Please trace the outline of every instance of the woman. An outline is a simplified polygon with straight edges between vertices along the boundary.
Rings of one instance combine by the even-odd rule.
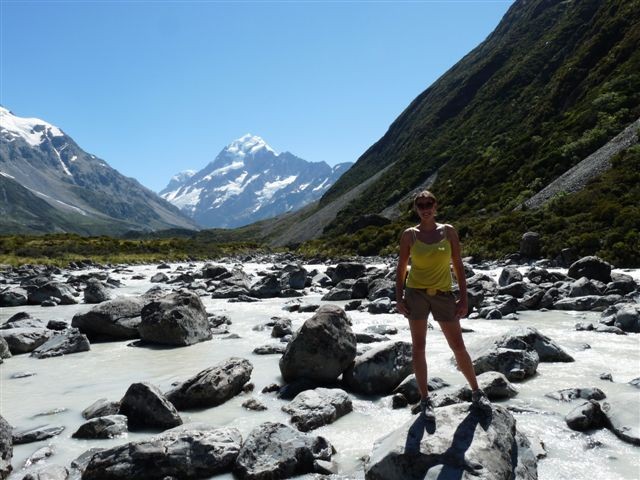
[[[479,389],[473,365],[464,343],[460,325],[460,318],[466,315],[468,309],[465,273],[461,258],[459,238],[456,231],[451,225],[437,223],[435,219],[437,203],[435,196],[430,191],[421,191],[414,199],[413,206],[420,219],[419,225],[409,228],[403,232],[400,241],[400,252],[396,276],[396,287],[397,311],[408,318],[412,340],[412,361],[417,383],[421,394],[420,411],[430,420],[434,420],[435,416],[427,385],[427,366],[425,354],[427,319],[430,312],[439,324],[448,344],[455,356],[458,368],[464,375],[472,390],[472,404],[486,412],[491,411],[491,405],[483,391]],[[460,298],[456,301],[452,290],[451,263],[459,286]],[[411,269],[406,276],[409,259],[411,259]]]

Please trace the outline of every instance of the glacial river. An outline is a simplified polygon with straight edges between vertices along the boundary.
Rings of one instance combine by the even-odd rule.
[[[67,428],[57,437],[40,442],[14,447],[12,479],[20,479],[35,467],[23,469],[27,457],[43,446],[51,446],[55,452],[46,462],[65,466],[90,447],[108,447],[149,436],[143,433],[133,433],[111,440],[76,440],[70,436],[84,421],[80,412],[99,398],[119,400],[132,382],[152,382],[165,392],[174,382],[183,380],[231,356],[248,358],[254,366],[251,380],[255,385],[254,392],[240,395],[218,407],[192,412],[180,412],[184,422],[199,421],[218,426],[236,426],[245,438],[254,426],[266,421],[288,422],[288,415],[280,410],[285,401],[260,391],[268,384],[281,382],[278,365],[279,355],[254,355],[254,347],[278,341],[270,337],[270,328],[258,332],[252,327],[265,323],[273,316],[292,317],[294,330],[313,314],[289,313],[281,308],[288,299],[268,299],[258,303],[228,303],[226,299],[201,298],[209,312],[226,315],[231,319],[230,332],[240,337],[232,339],[216,336],[210,341],[183,348],[169,349],[129,347],[127,341],[91,344],[91,351],[56,358],[36,359],[26,355],[13,356],[0,366],[0,412],[15,428],[22,429],[44,425],[63,425]],[[640,473],[640,448],[623,442],[606,429],[588,433],[573,432],[566,425],[563,417],[581,401],[562,403],[543,395],[560,389],[576,387],[598,387],[611,399],[619,393],[639,391],[626,383],[640,376],[640,334],[630,334],[625,336],[574,330],[576,322],[598,322],[599,313],[548,311],[518,313],[519,320],[462,320],[463,327],[474,330],[464,336],[468,345],[481,338],[495,336],[518,324],[533,326],[557,342],[576,359],[575,363],[540,363],[536,377],[516,385],[520,394],[502,404],[526,408],[541,413],[515,413],[519,428],[534,441],[544,444],[547,456],[539,461],[538,471],[540,480],[638,480]],[[409,409],[390,409],[391,398],[354,398],[354,411],[333,424],[312,431],[327,438],[339,452],[333,457],[339,468],[339,478],[363,478],[362,458],[370,453],[374,441],[410,418]],[[427,349],[430,375],[440,377],[453,385],[460,385],[465,381],[450,361],[451,355],[438,326],[428,332]],[[89,310],[93,305],[79,304],[49,308],[34,306],[0,309],[0,324],[19,311],[26,311],[38,318],[70,321],[75,313]],[[364,312],[350,311],[354,331],[363,331],[368,325],[385,324],[396,326],[400,332],[393,339],[411,341],[406,320],[398,314],[372,315]],[[140,295],[152,286],[148,279],[158,271],[155,266],[134,266],[126,273],[110,275],[126,284],[115,293],[125,295]],[[269,408],[258,412],[245,410],[241,404],[253,395]],[[311,293],[302,299],[306,303],[320,303],[321,292]],[[269,267],[263,264],[245,264],[245,271],[254,272]],[[25,378],[10,378],[23,371],[36,374]],[[599,379],[604,372],[612,374],[613,382]],[[145,275],[146,280],[131,280],[137,274]],[[43,415],[55,409],[64,409],[59,414]],[[324,270],[324,266],[313,265],[306,268]],[[231,474],[214,478],[231,479]],[[342,306],[347,302],[331,302]],[[638,278],[638,272],[628,272]]]

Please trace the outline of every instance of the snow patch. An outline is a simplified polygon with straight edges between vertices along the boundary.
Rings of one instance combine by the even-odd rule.
[[[217,169],[213,171],[201,179],[200,181],[210,181],[213,177],[218,176],[224,175],[230,171],[238,169],[244,167],[244,162],[240,160],[241,161],[236,161],[226,166]]]
[[[277,180],[273,182],[266,182],[261,190],[256,193],[258,203],[261,204],[270,199],[271,199],[276,192],[281,189],[292,183],[297,179],[297,175],[293,175],[281,180]]]
[[[262,138],[248,134],[245,135],[235,140],[224,149],[228,152],[238,156],[243,157],[248,154],[255,155],[260,150],[264,149],[278,155]]]
[[[0,171],[0,175],[4,176],[8,178],[15,179],[15,177],[7,173]]]
[[[329,180],[329,178],[326,178],[323,182],[312,190],[314,192],[322,189],[326,187],[325,186]]]
[[[195,207],[200,201],[200,195],[204,188],[185,187],[184,192],[182,187],[175,191],[167,193],[161,196],[176,206],[181,209],[189,207],[195,208]]]
[[[78,156],[76,155],[74,155],[70,160],[70,162],[75,162],[77,160]]]
[[[63,132],[57,127],[37,118],[25,118],[16,116],[4,107],[0,107],[0,131],[5,131],[15,137],[22,137],[27,143],[33,147],[39,146],[43,141],[49,137],[64,136]],[[35,130],[38,126],[38,131]]]

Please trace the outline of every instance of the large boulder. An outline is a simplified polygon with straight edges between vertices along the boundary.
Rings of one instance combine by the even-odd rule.
[[[522,257],[530,259],[535,259],[539,257],[541,248],[541,242],[540,235],[535,232],[525,232],[521,238],[519,252]]]
[[[168,429],[182,424],[182,420],[174,406],[168,400],[156,386],[143,382],[131,384],[120,403],[119,414],[127,416],[128,421],[128,425],[131,430],[135,430],[148,428],[157,429]]]
[[[90,350],[90,344],[87,336],[83,334],[76,328],[72,328],[61,332],[57,332],[44,343],[31,352],[31,356],[41,359],[88,351]]]
[[[301,290],[305,288],[307,281],[308,274],[307,270],[299,265],[290,265],[286,267],[285,266],[285,270],[281,277],[280,281],[283,288],[289,288],[297,290]]]
[[[633,304],[624,304],[619,308],[615,314],[614,326],[617,327],[626,332],[635,333],[640,333],[640,306]]]
[[[574,360],[567,352],[554,341],[533,327],[514,327],[501,336],[488,339],[473,345],[470,351],[474,353],[481,349],[485,349],[492,346],[510,349],[532,350],[536,351],[541,362],[573,362]]]
[[[12,466],[11,463],[13,455],[12,428],[10,424],[0,415],[0,479],[3,480],[7,479],[12,470]]]
[[[603,428],[606,424],[606,418],[598,402],[594,400],[590,400],[575,408],[565,416],[565,421],[571,430],[584,431]]]
[[[590,311],[603,311],[610,306],[614,305],[622,300],[621,295],[606,295],[602,296],[598,295],[586,295],[588,296],[576,297],[562,298],[554,302],[552,306],[554,309],[561,310]]]
[[[118,414],[120,407],[120,401],[110,401],[105,398],[101,398],[93,403],[82,411],[82,416],[87,420],[104,416],[109,416]]]
[[[283,411],[291,415],[291,421],[299,430],[305,432],[332,423],[341,417],[352,411],[352,404],[351,400],[346,392],[340,389],[317,388],[313,390],[307,390],[300,393],[288,404],[282,407]]]
[[[344,372],[343,380],[348,389],[354,392],[368,395],[391,394],[396,387],[408,376],[412,373],[412,348],[409,342],[397,341],[378,346],[369,350],[356,358],[354,363]]]
[[[501,272],[498,281],[499,286],[503,287],[514,283],[523,281],[523,277],[519,270],[514,267],[504,267]]]
[[[208,317],[204,305],[197,295],[186,290],[182,290],[171,294],[145,305],[141,312],[141,321],[138,328],[141,338],[146,342],[166,345],[185,346],[211,339],[212,335],[209,326]]]
[[[99,304],[87,312],[74,315],[71,325],[77,328],[88,337],[90,341],[115,340],[122,340],[139,338],[138,326],[141,320],[140,318],[141,312],[147,300],[143,297],[119,297]]]
[[[349,320],[343,309],[334,305],[323,305],[317,311],[314,316],[307,320],[289,343],[279,363],[281,374],[286,382],[291,382],[297,379],[303,378],[320,383],[334,381],[354,360],[356,353],[356,339],[351,329]]]
[[[256,284],[252,286],[248,294],[257,298],[270,298],[279,296],[282,290],[279,276],[275,274],[268,274],[261,278]]]
[[[28,303],[34,305],[38,305],[52,297],[60,299],[60,304],[65,305],[74,304],[78,303],[75,297],[76,292],[69,285],[55,281],[51,281],[40,286],[30,293],[28,297]]]
[[[366,265],[355,262],[343,262],[338,264],[333,268],[331,267],[327,269],[326,273],[331,279],[335,285],[346,279],[357,279],[365,275],[366,271]]]
[[[568,276],[575,279],[583,277],[590,279],[598,280],[605,283],[611,282],[611,265],[603,260],[596,256],[588,256],[580,259],[571,265],[568,270]]]
[[[436,409],[437,430],[425,435],[425,421],[423,416],[418,415],[376,441],[365,467],[365,480],[386,480],[436,478],[498,480],[537,480],[537,460],[526,437],[517,431],[515,418],[505,409],[494,405],[490,417],[485,417],[481,411],[469,410],[468,404],[457,404]]]
[[[204,370],[167,392],[166,396],[175,407],[181,410],[190,408],[209,407],[220,405],[241,392],[244,386],[250,379],[253,368],[252,364],[246,359],[233,357],[217,365]]]
[[[4,338],[10,350],[11,354],[15,354],[28,353],[34,350],[43,344],[53,336],[54,331],[45,328],[17,327],[19,328],[0,329],[0,337]]]
[[[318,470],[317,461],[329,461],[334,450],[329,442],[322,437],[311,436],[300,432],[290,427],[280,423],[266,422],[253,429],[243,444],[236,460],[235,472],[241,479],[252,480],[283,479],[299,475],[312,473]]]
[[[217,428],[200,425],[187,425],[178,427],[146,440],[128,443],[97,452],[91,458],[82,476],[82,480],[125,480],[136,479],[145,480],[171,478],[181,478],[185,479],[208,478],[231,470],[238,455],[242,441],[239,431],[233,428]]]
[[[95,278],[91,278],[86,281],[86,286],[83,293],[85,303],[95,304],[103,302],[112,299],[113,296],[110,290],[101,282]]]
[[[27,290],[19,287],[10,287],[0,292],[0,307],[10,307],[26,305],[28,300],[28,294]]]

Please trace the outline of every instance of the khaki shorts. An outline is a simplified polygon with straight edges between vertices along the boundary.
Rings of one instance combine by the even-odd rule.
[[[440,322],[455,321],[456,298],[453,292],[438,292],[434,295],[429,295],[425,289],[417,289],[405,287],[405,298],[409,311],[408,320],[426,320],[430,312],[436,321]]]

